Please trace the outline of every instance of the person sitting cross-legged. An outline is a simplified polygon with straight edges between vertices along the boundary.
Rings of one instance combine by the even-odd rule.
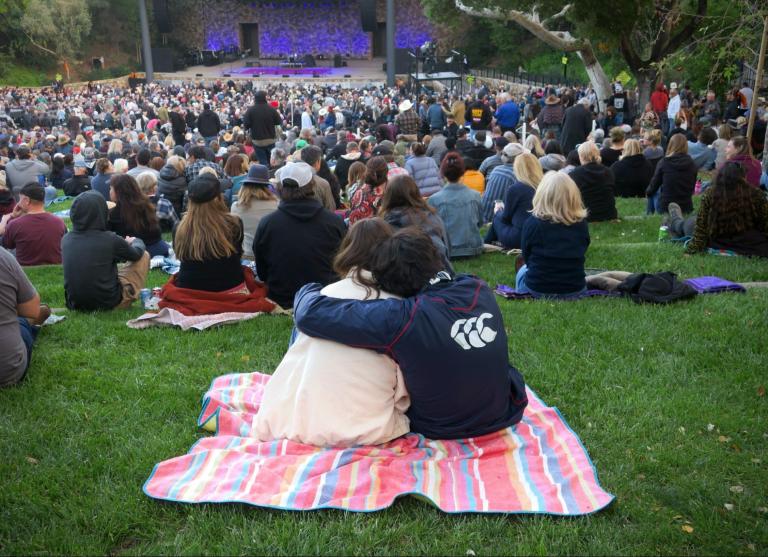
[[[65,296],[67,307],[74,310],[104,310],[129,307],[139,296],[148,275],[150,259],[141,240],[137,238],[123,238],[107,230],[108,211],[106,201],[99,192],[89,191],[79,195],[72,204],[70,214],[73,230],[66,234],[61,241]],[[117,261],[129,261],[128,265],[117,267]]]
[[[369,263],[372,276],[380,289],[403,298],[365,301],[337,299],[323,294],[321,284],[308,284],[299,291],[295,299],[294,314],[297,328],[306,335],[390,355],[400,365],[411,400],[407,413],[412,431],[433,439],[452,439],[474,437],[494,432],[518,423],[528,402],[522,376],[509,362],[507,338],[501,312],[492,290],[479,278],[467,275],[453,276],[443,270],[442,258],[430,237],[419,229],[406,228],[397,231],[378,246]]]
[[[13,212],[4,216],[0,222],[0,236],[4,248],[11,250],[15,249],[15,256],[21,265],[26,266],[53,264],[61,264],[61,240],[67,229],[62,219],[44,210],[45,188],[37,182],[30,182],[22,187],[19,192],[19,202],[14,208]]]
[[[410,404],[400,368],[389,355],[298,334],[266,386],[261,405],[252,425],[251,436],[263,441],[282,438],[320,446],[342,446],[383,443],[407,433],[410,428],[405,412]],[[369,262],[381,244],[392,236],[392,228],[380,218],[362,219],[352,226],[334,260],[334,269],[341,279],[323,288],[321,294],[340,299],[369,300],[388,299],[396,297],[378,287],[368,270]]]

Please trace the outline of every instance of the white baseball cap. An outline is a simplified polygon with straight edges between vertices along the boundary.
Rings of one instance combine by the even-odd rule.
[[[304,187],[311,183],[313,176],[313,172],[311,167],[306,162],[301,161],[299,162],[289,162],[276,172],[276,177],[279,182],[282,182],[288,179],[295,181],[299,187]]]

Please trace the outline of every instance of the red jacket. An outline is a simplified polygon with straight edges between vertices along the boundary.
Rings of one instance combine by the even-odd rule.
[[[669,100],[667,92],[663,90],[663,85],[660,84],[652,94],[650,100],[653,110],[658,113],[666,112]]]

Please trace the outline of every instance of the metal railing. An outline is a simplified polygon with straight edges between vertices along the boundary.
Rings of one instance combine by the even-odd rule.
[[[543,87],[547,85],[561,85],[572,86],[575,82],[568,78],[564,79],[562,75],[541,75],[523,71],[507,72],[494,68],[473,68],[469,72],[476,77],[490,79],[501,80],[524,85],[539,87]]]

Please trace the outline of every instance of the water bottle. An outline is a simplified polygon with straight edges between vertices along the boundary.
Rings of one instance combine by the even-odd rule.
[[[658,237],[658,241],[660,242],[665,241],[670,238],[669,228],[668,226],[662,225],[659,229]]]

